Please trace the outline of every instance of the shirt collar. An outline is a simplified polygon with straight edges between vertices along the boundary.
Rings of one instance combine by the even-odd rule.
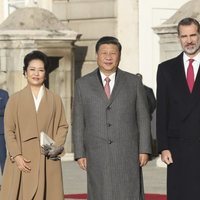
[[[116,72],[112,73],[112,74],[108,76],[111,80],[114,80],[116,75]],[[100,74],[101,76],[103,82],[104,80],[107,76],[102,72],[100,70]]]
[[[183,60],[185,64],[189,59],[191,59],[184,51],[183,56]],[[197,54],[197,55],[192,58],[193,59],[195,60],[193,61],[197,61],[200,65],[200,53]]]

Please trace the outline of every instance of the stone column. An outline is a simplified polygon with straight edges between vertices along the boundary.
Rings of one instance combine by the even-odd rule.
[[[117,29],[117,34],[119,39],[122,44],[122,57],[120,65],[121,68],[133,73],[135,73],[139,71],[139,38],[138,29],[139,31],[138,22],[139,21],[138,14],[138,0],[126,0],[124,3],[124,0],[118,0],[117,7],[117,24],[118,22]]]
[[[29,52],[35,49],[35,42],[32,40],[26,41],[28,40],[9,40],[5,38],[4,42],[0,37],[0,81],[1,87],[6,88],[4,89],[8,90],[10,95],[22,89],[26,84],[26,80],[23,75],[23,60],[25,55]]]
[[[58,65],[59,67],[57,68],[49,74],[49,89],[59,95],[62,99],[64,105],[67,121],[69,125],[69,129],[65,146],[65,149],[67,153],[73,152],[73,149],[71,137],[71,113],[72,107],[74,78],[73,74],[74,68],[74,51],[73,47],[71,43],[61,43],[57,46],[57,48],[50,49],[52,48],[41,48],[41,50],[51,57],[57,57],[59,58]]]

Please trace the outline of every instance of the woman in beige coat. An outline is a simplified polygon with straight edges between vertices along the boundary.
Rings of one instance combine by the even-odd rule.
[[[27,79],[28,84],[24,89],[11,96],[7,104],[5,114],[5,136],[8,153],[4,171],[0,199],[5,200],[63,200],[64,198],[62,175],[61,164],[59,156],[62,153],[62,148],[65,143],[68,125],[65,118],[65,114],[61,98],[50,91],[44,86],[44,80],[48,73],[48,60],[46,55],[39,51],[33,51],[25,56],[24,61],[24,74]],[[45,156],[40,145],[40,132],[44,132],[55,141],[55,143],[50,150],[45,151]],[[51,152],[55,150],[57,154],[52,156]],[[59,148],[61,151],[58,152]]]

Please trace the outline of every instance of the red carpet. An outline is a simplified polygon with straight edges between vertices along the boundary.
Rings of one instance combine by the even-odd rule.
[[[145,200],[167,200],[166,195],[154,194],[146,194],[145,196]],[[87,194],[68,194],[70,195],[65,195],[65,199],[70,200],[83,199],[87,199]]]

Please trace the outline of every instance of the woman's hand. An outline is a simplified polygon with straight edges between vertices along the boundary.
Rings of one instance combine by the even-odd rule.
[[[31,162],[31,161],[26,159],[21,155],[16,155],[18,156],[14,157],[15,162],[19,170],[26,173],[29,173],[31,170],[30,166],[27,164]]]

